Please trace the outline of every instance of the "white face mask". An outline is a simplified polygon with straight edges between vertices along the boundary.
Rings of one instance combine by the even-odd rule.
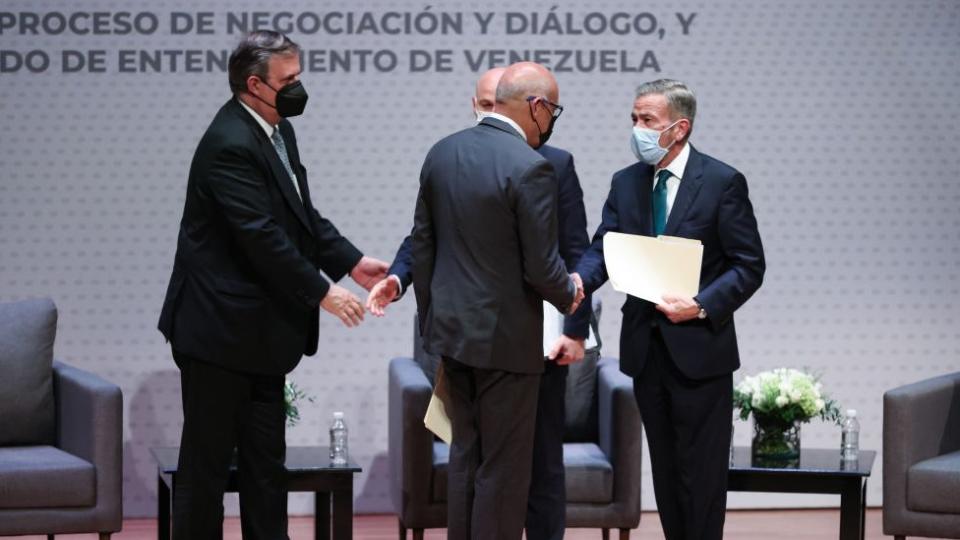
[[[669,126],[659,131],[652,129],[634,126],[631,138],[631,147],[637,159],[651,165],[656,166],[668,152],[675,142],[673,142],[666,148],[660,147],[659,142],[660,136],[665,132],[675,126],[680,121],[679,119]]]

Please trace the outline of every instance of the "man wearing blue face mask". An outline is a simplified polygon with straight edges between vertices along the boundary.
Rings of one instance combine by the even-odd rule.
[[[614,174],[599,229],[577,267],[587,293],[597,290],[608,278],[603,256],[603,238],[610,231],[651,236],[667,235],[698,239],[704,247],[699,289],[697,296],[665,295],[658,305],[629,295],[624,305],[620,342],[621,370],[631,377],[648,440],[658,512],[667,540],[719,540],[723,537],[732,410],[732,373],[740,366],[733,314],[760,287],[765,269],[764,253],[745,178],[739,171],[694,149],[688,142],[696,111],[696,97],[682,82],[659,79],[639,86],[631,115],[634,126],[630,144],[638,162]]]

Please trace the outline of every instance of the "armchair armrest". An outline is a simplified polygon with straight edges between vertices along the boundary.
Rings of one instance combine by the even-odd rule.
[[[93,463],[96,471],[96,486],[98,519],[103,525],[102,531],[118,531],[122,524],[122,418],[123,414],[122,395],[119,387],[91,373],[54,361],[53,366],[54,392],[56,404],[56,447]]]
[[[642,438],[642,426],[639,412],[635,399],[632,380],[619,371],[618,360],[611,358],[602,358],[598,366],[598,423],[599,445],[612,464],[614,472],[614,503],[634,510],[638,520],[640,514]]]
[[[389,369],[389,403],[388,442],[391,477],[391,497],[396,512],[406,522],[414,516],[406,516],[406,510],[410,507],[424,507],[429,503],[433,456],[433,434],[425,428],[423,421],[432,393],[432,388],[423,370],[412,358],[402,357],[391,359]]]

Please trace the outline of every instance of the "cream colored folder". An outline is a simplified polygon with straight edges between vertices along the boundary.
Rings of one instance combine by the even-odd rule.
[[[698,240],[667,236],[653,237],[612,232],[604,234],[604,259],[611,283],[615,290],[659,304],[664,294],[673,294],[693,297],[698,293],[703,251],[702,243]]]
[[[438,367],[435,376],[435,385],[424,419],[424,423],[427,428],[442,440],[449,445],[452,441],[452,426],[446,409],[446,405],[449,401],[447,391],[443,367],[442,362]]]

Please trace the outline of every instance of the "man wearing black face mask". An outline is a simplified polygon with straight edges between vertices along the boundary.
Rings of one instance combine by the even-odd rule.
[[[443,377],[449,391],[449,408],[453,437],[449,456],[447,491],[448,539],[515,539],[521,536],[526,516],[539,383],[543,368],[543,299],[565,312],[572,312],[584,298],[579,283],[569,278],[558,252],[557,183],[551,164],[530,147],[539,147],[559,109],[557,85],[551,73],[542,66],[527,62],[512,65],[504,72],[497,87],[495,110],[473,127],[445,137],[430,149],[422,168],[412,236],[413,276],[424,349],[443,358]]]
[[[243,538],[276,540],[286,538],[284,377],[304,356],[317,352],[320,307],[353,327],[364,317],[361,301],[341,286],[329,283],[321,271],[335,281],[348,274],[367,289],[384,277],[387,264],[365,256],[314,209],[291,123],[284,118],[302,113],[308,98],[300,81],[299,47],[280,33],[264,31],[247,34],[229,58],[229,82],[235,96],[220,109],[198,145],[191,166],[173,270],[158,327],[171,344],[174,359],[181,372],[184,419],[173,513],[173,537],[177,540],[222,539],[223,497],[233,450],[237,449]]]

